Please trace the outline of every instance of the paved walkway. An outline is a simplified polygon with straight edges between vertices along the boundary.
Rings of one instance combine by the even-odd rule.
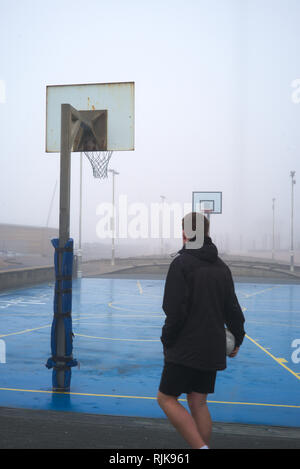
[[[36,449],[45,448],[63,448],[126,449],[189,449],[189,447],[166,419],[159,419],[128,417],[109,416],[77,413],[6,408],[0,407],[0,425],[1,429],[0,442],[0,449],[9,448],[13,449],[26,448],[32,448]],[[211,444],[212,449],[232,448],[255,449],[300,449],[300,428],[273,427],[233,424],[215,423]]]

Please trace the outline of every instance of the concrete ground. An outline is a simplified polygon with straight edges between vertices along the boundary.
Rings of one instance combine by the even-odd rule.
[[[189,449],[189,447],[166,419],[157,419],[130,417],[124,417],[41,410],[2,408],[0,410],[0,425],[1,429],[0,442],[0,449],[112,449]],[[237,424],[214,423],[211,445],[211,449],[300,449],[300,428],[272,427]]]

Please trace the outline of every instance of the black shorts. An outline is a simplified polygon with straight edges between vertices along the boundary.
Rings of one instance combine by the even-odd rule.
[[[183,393],[188,394],[192,392],[195,392],[203,394],[214,393],[215,382],[217,371],[212,371],[200,370],[169,362],[165,362],[161,378],[159,389],[161,392],[167,395],[178,396]]]

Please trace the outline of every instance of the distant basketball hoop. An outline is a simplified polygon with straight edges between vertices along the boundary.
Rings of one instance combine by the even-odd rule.
[[[210,214],[214,212],[213,211],[212,209],[206,209],[202,210],[202,212],[203,214],[208,216],[208,218]]]

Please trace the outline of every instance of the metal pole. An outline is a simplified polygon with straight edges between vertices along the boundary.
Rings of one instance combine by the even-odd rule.
[[[277,199],[273,198],[272,201],[273,220],[272,227],[272,260],[274,260],[275,256],[275,200]]]
[[[56,191],[57,185],[57,181],[56,179],[55,186],[53,192],[52,197],[49,208],[46,224],[46,229],[44,233],[43,240],[43,256],[46,256],[45,247],[45,237],[47,234],[47,230],[49,223],[51,213],[54,199]]]
[[[70,104],[61,104],[61,137],[60,160],[60,200],[59,223],[59,248],[63,248],[68,240],[70,235],[70,195],[71,173],[71,151],[72,141],[80,124],[78,113]],[[65,357],[66,352],[65,329],[63,317],[62,300],[61,291],[58,296],[58,313],[56,331],[56,352],[58,357]],[[64,368],[65,362],[56,360],[57,372],[57,389],[53,390],[68,391],[65,386],[65,372]],[[63,253],[59,250],[58,257],[58,273],[61,275]],[[72,130],[72,116],[76,115],[77,119],[76,125],[73,124],[73,133]],[[58,280],[58,290],[62,291],[62,280]]]
[[[71,173],[70,130],[71,111],[70,106],[66,104],[61,104],[61,144],[60,167],[60,201],[59,224],[59,246],[60,248],[64,247],[69,238],[70,216],[70,177]],[[62,295],[59,293],[58,306],[57,331],[57,356],[61,357],[65,357],[65,330],[62,312]],[[59,366],[64,366],[66,363],[57,361],[56,364],[58,367],[57,372],[57,379],[58,389],[64,390],[64,385],[65,371],[59,368]],[[61,273],[63,252],[58,252],[58,272]],[[58,281],[59,289],[60,291],[62,288],[62,281]]]
[[[112,173],[112,206],[113,210],[112,223],[111,230],[112,228],[112,252],[111,265],[115,265],[115,175],[119,175],[120,174],[116,171],[112,169],[108,169],[110,170],[108,171]]]
[[[112,182],[112,199],[113,213],[112,232],[112,257],[111,264],[114,265],[115,265],[115,238],[114,240],[115,234],[115,204],[114,189],[115,177],[115,173],[116,172],[112,171],[112,177],[113,175]]]
[[[81,278],[82,276],[82,248],[81,244],[82,234],[82,151],[80,154],[80,194],[79,215],[79,237],[78,241],[77,260],[77,278]]]
[[[161,222],[161,255],[162,257],[164,253],[164,249],[163,234],[163,215],[162,213]],[[166,197],[162,195],[160,197],[162,201],[162,206],[164,209],[164,204]]]
[[[293,272],[294,270],[294,246],[293,227],[294,219],[293,221],[294,215],[294,186],[296,182],[294,178],[295,176],[295,171],[291,171],[290,173],[291,179],[291,238],[290,257],[290,271]]]

